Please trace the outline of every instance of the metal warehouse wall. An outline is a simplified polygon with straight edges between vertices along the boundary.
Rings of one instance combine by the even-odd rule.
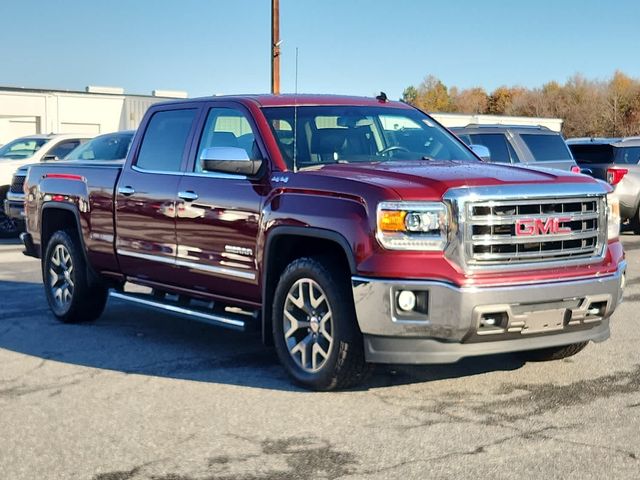
[[[93,135],[121,130],[135,129],[149,106],[155,103],[168,100],[168,98],[148,96],[103,94],[7,88],[0,87],[0,145],[20,136],[41,133],[81,133]]]

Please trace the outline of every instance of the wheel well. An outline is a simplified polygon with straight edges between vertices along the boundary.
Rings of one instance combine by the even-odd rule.
[[[353,266],[344,247],[338,242],[328,238],[321,238],[303,235],[288,234],[278,236],[268,243],[265,258],[265,269],[263,279],[263,309],[262,313],[263,323],[262,327],[263,341],[268,344],[272,344],[271,333],[271,305],[280,275],[289,264],[297,258],[306,257],[321,257],[335,261],[337,266],[348,275],[352,270]]]
[[[69,231],[74,237],[78,238],[78,226],[76,217],[73,212],[65,209],[51,208],[47,208],[42,212],[41,235],[41,249],[43,253],[45,252],[50,238],[56,231],[63,230]]]

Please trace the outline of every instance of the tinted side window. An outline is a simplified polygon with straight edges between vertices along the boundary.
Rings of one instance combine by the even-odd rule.
[[[538,134],[521,134],[521,137],[531,152],[536,161],[547,161],[568,160],[572,160],[570,152],[563,139],[560,135]]]
[[[470,139],[469,135],[463,134],[457,134],[456,132],[452,132],[457,135],[459,139],[463,141],[466,145],[468,145],[472,144],[471,137]]]
[[[165,171],[180,171],[184,152],[189,134],[196,114],[196,109],[183,109],[157,112],[152,117],[148,125],[141,145],[136,164],[140,168],[148,170]]]
[[[640,147],[622,147],[620,148],[616,148],[615,163],[628,164],[638,164],[640,160]]]
[[[201,163],[199,160],[203,152],[206,148],[217,147],[226,147],[241,148],[245,150],[249,158],[254,159],[260,159],[261,155],[255,139],[255,135],[246,116],[242,111],[230,108],[212,108],[209,112],[201,137],[195,167],[195,171],[199,172],[203,171]]]
[[[490,151],[491,157],[490,162],[511,163],[512,161],[510,146],[505,135],[497,133],[498,134],[474,134],[470,135],[471,140],[471,144],[477,144],[486,146]],[[517,157],[512,159],[517,162]],[[514,157],[515,157],[515,152],[513,152]]]
[[[590,164],[613,163],[613,146],[606,144],[574,144],[569,146],[570,149],[576,161],[582,164]]]
[[[62,160],[64,158],[73,150],[80,144],[80,140],[73,140],[69,141],[63,142],[57,145],[50,151],[49,155],[54,155]]]

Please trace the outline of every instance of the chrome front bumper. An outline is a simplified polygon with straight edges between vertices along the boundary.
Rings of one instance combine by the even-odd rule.
[[[24,221],[25,220],[24,199],[24,195],[17,194],[9,192],[4,202],[4,212],[8,217]]]
[[[478,288],[470,287],[462,288],[436,281],[395,280],[352,277],[352,283],[358,324],[365,338],[365,351],[367,360],[376,363],[451,363],[468,356],[542,348],[586,341],[603,341],[609,337],[609,318],[621,301],[626,263],[622,262],[615,274],[603,277],[550,283]],[[407,314],[397,307],[397,294],[403,290],[410,290],[427,299],[424,311]]]

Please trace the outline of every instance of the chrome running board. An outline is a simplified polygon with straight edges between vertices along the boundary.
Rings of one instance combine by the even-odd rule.
[[[234,318],[235,316],[226,316],[194,309],[149,298],[143,298],[147,295],[141,294],[135,294],[110,291],[110,297],[134,303],[185,316],[192,319],[213,325],[220,326],[236,330],[245,331],[246,323],[242,318]]]

